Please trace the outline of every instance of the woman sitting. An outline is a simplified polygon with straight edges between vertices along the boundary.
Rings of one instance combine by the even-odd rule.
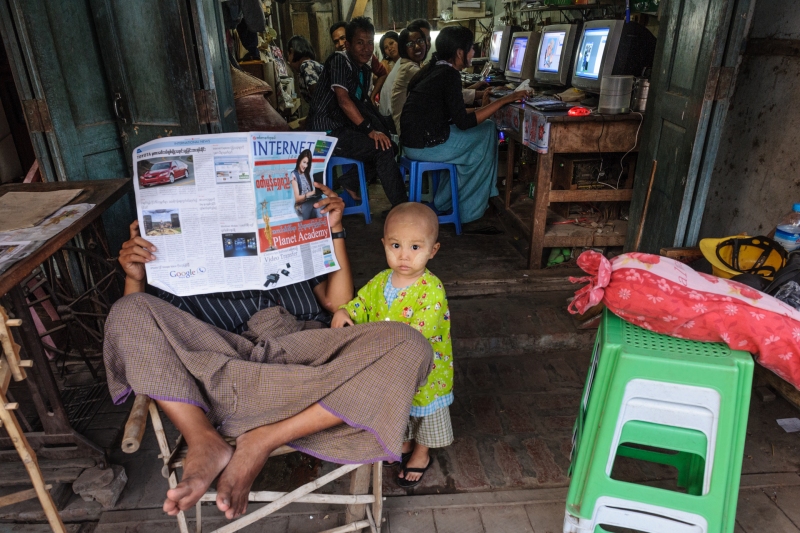
[[[398,46],[399,36],[397,32],[393,31],[387,31],[381,38],[379,42],[379,48],[383,58],[381,63],[385,68],[387,73],[392,71],[393,67],[400,57],[398,50]]]
[[[496,185],[498,157],[497,152],[497,135],[495,125],[489,118],[504,105],[526,97],[527,91],[514,92],[483,107],[467,110],[464,103],[460,71],[471,64],[474,55],[472,31],[459,25],[443,28],[436,40],[436,50],[430,62],[423,67],[410,82],[408,96],[402,111],[401,122],[402,129],[401,138],[405,153],[410,159],[429,162],[445,162],[457,164],[458,187],[461,221],[465,223],[481,218],[487,207],[489,197],[499,195]],[[448,181],[442,180],[435,196],[435,208],[444,211],[451,209],[451,191]]]
[[[323,65],[316,61],[315,53],[310,42],[304,37],[299,35],[295,35],[288,41],[286,58],[293,72],[297,73],[298,77],[298,91],[306,103],[310,103],[313,94],[323,69]]]
[[[428,48],[426,38],[420,27],[413,24],[403,30],[399,35],[400,63],[391,92],[391,105],[392,115],[398,135],[401,134],[401,128],[400,119],[407,96],[409,83],[419,71],[428,53]]]
[[[319,210],[314,207],[314,201],[308,201],[315,197],[316,192],[314,183],[311,174],[312,154],[310,150],[303,150],[297,158],[295,169],[291,173],[291,180],[295,203],[295,207],[297,214],[302,220],[306,220],[320,217]]]

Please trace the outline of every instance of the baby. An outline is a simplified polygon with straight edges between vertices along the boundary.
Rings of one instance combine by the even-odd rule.
[[[440,246],[438,242],[438,219],[431,209],[419,203],[403,203],[392,209],[385,221],[383,242],[389,269],[382,271],[363,287],[352,301],[340,308],[333,316],[332,327],[388,320],[402,322],[421,332],[431,343],[434,353],[433,368],[426,383],[414,397],[402,453],[402,468],[397,481],[399,487],[410,488],[418,485],[431,462],[428,448],[441,448],[453,443],[453,434],[448,405],[453,403],[453,365],[450,332],[450,317],[444,288],[440,280],[426,269],[427,262],[435,256]]]

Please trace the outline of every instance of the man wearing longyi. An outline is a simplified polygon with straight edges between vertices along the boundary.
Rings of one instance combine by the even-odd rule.
[[[125,295],[113,307],[107,320],[104,353],[109,389],[116,404],[124,401],[132,393],[149,395],[185,437],[188,448],[181,482],[167,493],[163,509],[172,516],[193,506],[217,478],[217,506],[230,520],[246,511],[249,489],[271,452],[283,444],[323,459],[340,463],[367,463],[382,460],[398,460],[414,393],[425,382],[431,367],[432,350],[424,337],[403,323],[383,322],[333,330],[326,328],[331,313],[353,297],[353,286],[341,219],[344,202],[331,190],[317,182],[315,186],[327,196],[313,206],[329,216],[334,246],[341,268],[327,276],[266,291],[242,291],[180,297],[147,285],[145,264],[156,259],[160,251],[140,235],[137,221],[130,225],[130,239],[123,244],[119,260],[126,274]],[[236,437],[236,448],[229,446],[222,436]]]

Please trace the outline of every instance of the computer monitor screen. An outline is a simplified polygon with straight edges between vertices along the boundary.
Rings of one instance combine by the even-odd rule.
[[[496,63],[500,61],[501,50],[504,30],[493,31],[491,40],[489,56],[489,60]]]
[[[588,28],[584,31],[579,48],[579,52],[576,58],[575,75],[580,77],[598,80],[610,29],[608,26],[603,28]]]
[[[544,72],[558,72],[562,58],[564,43],[567,31],[557,31],[555,32],[544,32],[542,38],[542,45],[540,55],[538,59],[538,70]]]
[[[529,38],[527,36],[523,37],[517,37],[513,39],[509,52],[507,67],[506,71],[512,74],[521,74],[522,70]]]

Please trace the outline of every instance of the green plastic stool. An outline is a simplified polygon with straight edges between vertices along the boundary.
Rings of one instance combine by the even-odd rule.
[[[650,533],[731,533],[734,527],[753,372],[753,360],[749,353],[731,350],[725,344],[688,341],[654,333],[628,323],[606,310],[601,322],[573,436],[572,478],[568,494],[564,533],[594,533],[605,531],[600,524],[631,528]],[[619,456],[671,465],[678,470],[678,486],[687,489],[685,493],[611,479],[614,461]]]

